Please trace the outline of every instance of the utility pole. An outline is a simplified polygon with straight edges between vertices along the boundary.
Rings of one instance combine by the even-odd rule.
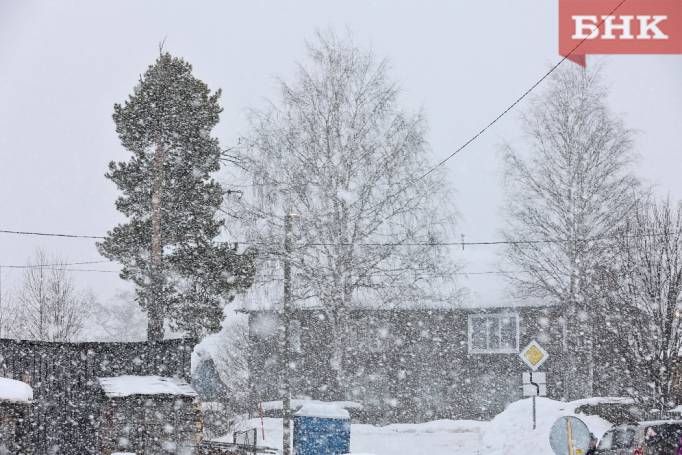
[[[283,302],[281,318],[282,329],[281,352],[281,363],[283,402],[282,412],[283,422],[283,455],[290,455],[291,445],[291,400],[290,367],[290,335],[289,331],[290,325],[291,297],[291,267],[290,256],[292,248],[291,241],[291,220],[293,216],[291,213],[287,213],[284,218],[284,248],[285,252],[283,264],[284,271],[283,292]]]

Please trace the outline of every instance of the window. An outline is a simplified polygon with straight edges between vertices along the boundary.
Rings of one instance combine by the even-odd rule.
[[[491,314],[469,315],[468,324],[469,348],[469,353],[514,353],[518,352],[518,316],[515,314],[506,313],[502,314]]]

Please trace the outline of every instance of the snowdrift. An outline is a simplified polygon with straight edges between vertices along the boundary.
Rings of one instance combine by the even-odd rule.
[[[552,425],[560,416],[574,416],[583,420],[594,435],[599,439],[611,427],[611,423],[597,416],[591,416],[575,413],[575,409],[581,405],[608,402],[620,402],[620,398],[595,398],[570,402],[562,402],[540,397],[536,400],[537,412],[537,428],[532,430],[532,399],[525,399],[512,403],[492,420],[483,429],[481,453],[485,453],[489,455],[552,455],[553,453],[549,444],[549,433]]]

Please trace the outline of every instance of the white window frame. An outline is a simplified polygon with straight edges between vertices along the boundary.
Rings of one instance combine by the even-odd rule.
[[[468,352],[471,354],[513,354],[519,352],[519,343],[520,339],[519,328],[519,317],[518,313],[506,312],[508,313],[486,313],[468,314]],[[515,347],[511,348],[485,349],[474,348],[472,340],[473,334],[473,320],[479,318],[486,318],[486,328],[489,323],[487,321],[494,318],[500,320],[506,318],[514,318],[516,325]],[[502,326],[501,321],[498,325],[498,335],[501,343],[502,338],[501,335]],[[488,330],[486,329],[486,343],[487,345]]]

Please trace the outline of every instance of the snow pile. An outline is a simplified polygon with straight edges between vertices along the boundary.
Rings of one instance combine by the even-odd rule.
[[[0,377],[0,400],[3,400],[15,402],[30,402],[33,398],[33,390],[29,385],[19,381],[11,379]]]
[[[231,348],[230,343],[230,338],[234,331],[240,330],[240,326],[244,326],[248,328],[248,314],[236,311],[232,308],[226,308],[223,310],[224,318],[221,324],[221,330],[217,333],[209,335],[203,338],[200,343],[196,345],[192,354],[191,365],[192,375],[200,363],[208,359],[218,360],[222,357],[224,349]]]
[[[301,407],[294,415],[299,416],[333,419],[340,419],[347,420],[351,418],[348,411],[339,406],[326,403],[317,403],[309,402]]]
[[[602,403],[606,401],[613,402],[619,399],[601,399],[597,398],[570,402],[562,402],[540,397],[536,401],[537,411],[537,430],[532,430],[532,399],[526,399],[520,400],[511,404],[501,413],[494,418],[484,430],[482,440],[482,451],[489,455],[526,455],[530,453],[537,455],[553,455],[549,442],[549,435],[551,427],[558,418],[564,416],[574,416],[580,418],[598,439],[612,426],[609,422],[597,416],[591,416],[580,414],[575,414],[575,409],[581,405]]]
[[[156,376],[131,376],[125,375],[116,377],[102,377],[97,379],[105,394],[110,398],[124,397],[138,395],[172,395],[193,397],[197,396],[196,392],[187,382],[182,379]]]

